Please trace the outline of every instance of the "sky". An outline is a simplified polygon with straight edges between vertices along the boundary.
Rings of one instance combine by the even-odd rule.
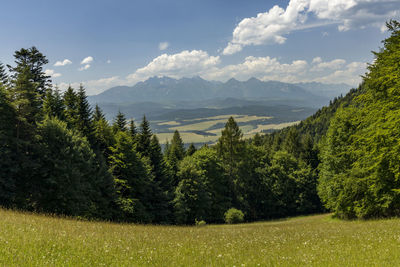
[[[387,20],[400,18],[400,0],[252,0],[151,0],[143,1],[129,0],[64,1],[52,0],[3,0],[0,13],[0,62],[13,65],[14,50],[36,46],[50,61],[45,67],[46,73],[52,76],[53,83],[63,90],[69,85],[77,88],[81,82],[89,95],[97,94],[111,87],[121,85],[133,85],[154,76],[166,76],[177,78],[199,76],[205,79],[223,81],[233,78],[244,80],[254,77],[263,80],[276,80],[286,82],[304,82],[343,83],[357,86],[366,70],[367,63],[374,61],[371,51],[378,51],[382,40],[389,35],[384,25]]]

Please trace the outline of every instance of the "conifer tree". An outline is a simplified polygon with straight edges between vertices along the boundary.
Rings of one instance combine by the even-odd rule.
[[[76,93],[73,88],[70,85],[63,96],[64,108],[65,106],[64,112],[64,116],[68,126],[71,130],[77,123],[79,118],[78,111],[78,97]]]
[[[75,129],[79,131],[83,134],[83,136],[87,137],[91,145],[93,145],[94,141],[93,133],[92,116],[92,111],[87,99],[86,93],[84,88],[81,84],[80,87],[77,93],[77,112],[78,118],[77,122],[75,126]]]
[[[145,115],[144,114],[142,122],[140,126],[140,133],[139,133],[137,146],[138,152],[140,152],[143,156],[147,156],[147,158],[150,154],[150,147],[151,139],[152,135],[153,135],[151,131],[149,122],[147,120]]]
[[[170,149],[169,153],[174,155],[175,158],[180,161],[181,160],[183,159],[185,155],[185,151],[184,144],[182,138],[181,138],[178,130],[175,130],[171,143]],[[170,156],[172,156],[171,154]]]
[[[18,75],[27,67],[31,76],[32,81],[36,84],[36,92],[40,95],[40,100],[44,99],[47,90],[51,85],[50,76],[46,75],[43,70],[43,66],[49,62],[46,58],[37,48],[33,46],[33,47],[26,49],[23,48],[17,51],[15,51],[14,55],[16,66],[14,67],[7,65],[10,71],[12,80],[16,80]],[[41,101],[39,104],[41,105]]]
[[[6,90],[0,83],[0,159],[0,205],[8,207],[13,204],[16,191],[16,176],[17,172],[16,168],[18,164],[18,156],[16,153],[15,130],[16,122],[16,113],[7,96]]]
[[[129,131],[130,135],[136,143],[137,135],[138,133],[133,119],[131,119],[129,123]]]
[[[61,120],[64,120],[64,102],[60,92],[58,88],[54,89],[56,90],[49,89],[47,90],[45,98],[43,104],[43,108],[44,114],[50,117],[55,117]]]
[[[95,121],[106,120],[105,116],[103,112],[100,107],[96,103],[95,109],[93,115],[93,121]]]
[[[187,157],[188,156],[192,156],[197,150],[193,143],[191,143],[186,152]]]
[[[6,86],[8,83],[8,76],[7,74],[4,66],[3,63],[0,62],[0,83],[4,85],[2,86]]]
[[[127,126],[127,124],[125,116],[122,112],[119,111],[117,115],[114,120],[113,127],[112,125],[114,133],[117,133],[119,131],[126,132],[127,130],[126,124]]]

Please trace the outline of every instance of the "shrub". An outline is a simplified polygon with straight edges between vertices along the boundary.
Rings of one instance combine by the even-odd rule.
[[[206,225],[206,221],[202,220],[198,221],[200,220],[195,219],[195,225],[198,226],[205,226]]]
[[[244,215],[242,211],[234,208],[232,208],[227,211],[226,211],[224,215],[225,221],[226,223],[231,224],[240,223],[244,221]]]

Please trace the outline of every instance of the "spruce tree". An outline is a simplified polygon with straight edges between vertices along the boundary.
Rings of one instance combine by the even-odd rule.
[[[3,63],[0,62],[0,84],[4,84],[2,85],[5,86],[8,84],[8,76],[7,74],[4,66]]]
[[[83,134],[83,136],[87,137],[91,145],[95,144],[94,143],[92,119],[92,111],[87,99],[86,93],[84,88],[81,84],[80,87],[77,93],[77,113],[78,117],[77,122],[75,126],[75,129],[79,131]]]
[[[191,143],[186,152],[187,157],[188,156],[192,156],[197,150],[193,143]]]
[[[152,134],[150,127],[150,125],[146,118],[146,117],[144,114],[142,122],[140,126],[140,132],[138,138],[137,148],[140,153],[144,156],[147,156],[147,158],[150,154],[150,146]]]
[[[103,112],[100,107],[96,103],[95,109],[93,115],[93,121],[95,121],[106,120],[105,116]]]
[[[7,95],[6,91],[0,83],[0,159],[0,205],[8,207],[13,204],[17,188],[16,189],[16,184],[18,160],[18,156],[16,152],[15,128],[17,120],[16,116],[16,112],[14,108],[11,104]]]
[[[125,116],[122,112],[119,111],[117,115],[114,120],[113,125],[113,129],[114,133],[116,133],[120,131],[125,132],[127,131],[127,127],[126,126],[127,124]]]
[[[171,143],[170,149],[169,153],[174,155],[179,161],[183,159],[185,155],[185,151],[184,144],[182,138],[181,138],[178,130],[175,130]]]
[[[61,120],[64,120],[64,102],[60,92],[58,88],[54,89],[56,90],[49,89],[47,90],[45,98],[43,104],[43,110],[44,114],[50,117],[55,117]]]
[[[77,125],[79,117],[78,112],[78,97],[76,93],[73,88],[70,85],[63,96],[64,108],[65,106],[64,113],[64,117],[66,121],[69,128],[71,129],[75,127],[75,125]]]
[[[40,96],[40,100],[44,99],[47,90],[51,85],[50,76],[46,75],[43,70],[43,66],[47,64],[48,62],[47,58],[35,47],[33,47],[26,49],[23,48],[17,51],[15,51],[14,55],[16,66],[14,67],[7,65],[10,71],[12,79],[16,80],[18,75],[27,67],[32,77],[30,77],[35,84],[37,84],[36,91]],[[41,105],[41,101],[39,104]]]

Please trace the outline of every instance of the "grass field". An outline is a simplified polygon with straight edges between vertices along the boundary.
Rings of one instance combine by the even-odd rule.
[[[302,217],[285,220],[235,225],[210,225],[203,227],[153,226],[87,222],[0,210],[0,266],[400,266],[400,219],[394,219],[370,221],[343,221],[331,219],[330,215],[321,215]]]
[[[240,124],[240,128],[244,134],[244,138],[249,138],[265,130],[280,129],[298,123],[298,121],[292,122],[284,122],[275,124],[268,121],[273,117],[263,116],[255,116],[231,114],[232,115],[223,115],[204,118],[198,118],[190,120],[172,121],[154,122],[158,127],[162,127],[164,132],[156,133],[161,143],[166,143],[167,140],[171,141],[175,130],[179,131],[184,143],[215,143],[221,134],[223,127],[230,116],[234,117],[235,121]],[[209,133],[213,135],[206,135]]]

